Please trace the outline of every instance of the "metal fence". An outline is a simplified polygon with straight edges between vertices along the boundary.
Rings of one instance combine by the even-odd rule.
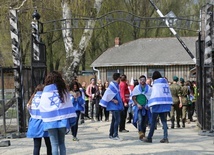
[[[21,114],[19,109],[20,109],[15,92],[16,91],[15,86],[12,89],[11,86],[15,84],[15,80],[12,73],[16,69],[14,68],[0,68],[1,81],[0,84],[0,136],[6,137],[10,133],[19,133],[20,124],[19,121],[19,117],[23,118],[24,130],[26,130],[26,128],[28,120],[28,113],[26,109],[26,104],[28,101],[31,94],[31,70],[27,68],[23,69],[23,71],[21,75],[23,76],[23,84],[22,88],[24,92],[23,96],[22,97],[22,112]],[[10,73],[8,77],[8,72]]]

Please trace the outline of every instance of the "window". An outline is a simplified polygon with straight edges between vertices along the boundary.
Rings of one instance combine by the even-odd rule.
[[[165,76],[164,68],[148,68],[148,76],[146,77],[152,77],[153,72],[155,71],[159,71],[161,73],[162,77],[166,77]]]
[[[114,73],[120,73],[121,75],[124,74],[124,70],[122,69],[107,69],[107,78],[105,78],[109,81],[112,81],[113,80],[112,77]]]

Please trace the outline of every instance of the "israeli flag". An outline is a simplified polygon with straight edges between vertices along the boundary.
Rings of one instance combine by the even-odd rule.
[[[173,102],[171,93],[169,87],[167,80],[164,78],[158,78],[160,79],[156,79],[153,84],[151,96],[149,100],[148,101],[148,106],[150,107],[155,105],[166,104],[172,104]]]
[[[79,88],[79,89],[81,93],[82,98],[85,102],[85,94],[83,88]]]
[[[73,104],[70,98],[70,94],[68,92],[64,98],[64,102],[61,101],[59,95],[57,88],[55,84],[50,84],[52,85],[45,86],[45,87],[42,94],[39,107],[41,116],[42,116],[43,122],[51,122],[69,118],[76,117],[77,117]]]
[[[131,96],[138,96],[136,95],[144,94],[146,96],[147,100],[149,99],[151,95],[152,89],[150,86],[146,84],[145,87],[145,91],[142,91],[142,87],[139,83],[139,85],[135,86],[134,90],[132,91]]]
[[[146,84],[145,87],[144,91],[142,91],[142,87],[139,83],[139,85],[135,86],[133,91],[132,92],[131,96],[136,96],[142,94],[144,94],[146,96],[147,100],[149,99],[151,95],[152,89],[149,85]],[[137,128],[138,116],[138,110],[139,110],[137,106],[135,104],[132,108],[133,112],[133,120],[132,124]],[[146,112],[145,107],[143,107],[142,112],[142,114],[140,115],[145,116]]]
[[[85,112],[85,93],[83,89],[84,88],[80,88],[81,93],[82,95],[81,94],[83,101],[83,105],[82,103],[83,110],[80,112],[84,114]]]
[[[110,83],[103,96],[101,100],[100,101],[99,105],[101,105],[103,107],[107,107],[108,102],[110,102],[116,95],[119,91],[119,87],[118,87],[113,83],[115,82],[110,82]]]
[[[32,103],[28,110],[29,110],[30,116],[31,114],[31,118],[38,119],[42,119],[42,117],[41,117],[39,108],[38,108],[40,104],[41,94],[42,96],[42,91],[37,91],[32,100]]]

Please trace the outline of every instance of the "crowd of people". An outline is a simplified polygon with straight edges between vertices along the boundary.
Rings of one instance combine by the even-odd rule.
[[[78,125],[84,123],[85,119],[89,119],[93,122],[96,121],[101,122],[103,121],[110,122],[109,133],[109,138],[113,140],[120,140],[119,133],[125,133],[129,132],[126,128],[126,123],[131,123],[135,126],[138,133],[138,139],[144,142],[152,143],[152,138],[160,118],[162,124],[163,132],[163,139],[160,140],[161,143],[169,143],[168,136],[167,118],[171,119],[171,128],[175,129],[175,120],[177,124],[176,128],[180,128],[180,120],[182,123],[182,127],[185,128],[185,124],[187,120],[187,113],[188,115],[188,120],[193,122],[193,115],[195,110],[196,90],[196,86],[195,82],[185,81],[183,78],[173,77],[173,82],[169,82],[167,78],[162,76],[159,71],[154,72],[151,78],[147,78],[145,75],[141,75],[138,79],[134,80],[132,85],[130,85],[125,74],[115,73],[112,76],[113,80],[103,82],[92,77],[88,86],[86,82],[79,83],[77,78],[67,85],[59,72],[53,71],[48,74],[43,85],[41,84],[37,86],[27,105],[31,116],[28,127],[27,137],[34,139],[34,149],[33,154],[38,155],[40,150],[42,137],[43,139],[44,137],[47,148],[47,155],[54,155],[62,155],[66,154],[65,141],[65,135],[71,132],[74,141],[80,141],[77,137],[78,131]],[[150,129],[148,134],[146,137],[146,128]],[[181,84],[177,84],[179,80]]]

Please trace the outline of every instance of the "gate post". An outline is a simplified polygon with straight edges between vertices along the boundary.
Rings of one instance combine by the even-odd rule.
[[[214,27],[213,16],[213,5],[211,4],[207,4],[206,8],[205,21],[205,45],[204,60],[204,64],[203,68],[204,72],[204,98],[205,118],[204,116],[205,120],[204,128],[209,131],[211,128],[211,111],[212,109],[210,107],[211,103],[211,99],[213,96],[212,84],[213,84],[214,77],[212,77],[213,75],[213,69],[214,61],[213,63],[214,43],[214,30],[213,25]]]
[[[38,84],[42,84],[46,75],[47,70],[46,63],[46,48],[45,44],[40,41],[39,33],[40,35],[39,26],[39,22],[40,16],[36,9],[32,15],[33,19],[33,20],[31,24],[32,31],[31,38],[31,68],[32,86],[32,93]]]
[[[14,68],[14,79],[15,93],[17,101],[17,112],[18,118],[17,116],[18,124],[18,132],[20,133],[25,132],[26,125],[25,122],[24,116],[25,114],[24,109],[25,109],[23,101],[23,97],[22,78],[22,61],[20,47],[20,39],[18,25],[18,21],[17,10],[13,9],[11,9],[9,13],[10,19],[10,30],[12,45],[12,52]]]

